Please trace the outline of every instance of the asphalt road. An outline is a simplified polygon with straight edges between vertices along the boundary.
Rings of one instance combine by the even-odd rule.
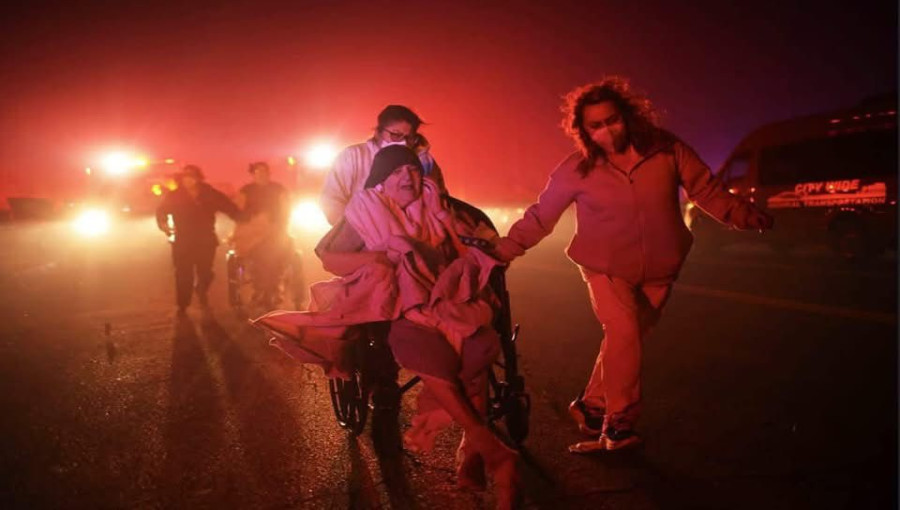
[[[188,323],[175,322],[168,245],[147,220],[119,224],[110,238],[85,242],[60,224],[0,225],[0,475],[0,505],[8,508],[490,508],[490,494],[459,492],[454,488],[453,455],[460,430],[449,430],[430,454],[414,455],[397,450],[397,428],[386,421],[356,439],[337,427],[328,399],[326,381],[318,369],[298,366],[264,343],[264,339],[226,306],[222,249],[213,296],[215,321],[203,321],[195,309]],[[691,255],[661,322],[645,345],[644,414],[638,430],[646,442],[639,450],[575,457],[565,447],[580,439],[564,410],[588,377],[602,334],[588,307],[587,293],[576,269],[561,253],[573,225],[568,218],[553,236],[514,265],[508,272],[515,321],[522,325],[520,355],[533,405],[530,434],[524,449],[525,508],[894,508],[897,488],[897,280],[895,255],[854,266],[835,260],[819,246],[802,247],[786,258],[770,251],[755,238],[716,255]],[[399,429],[408,426],[415,391],[405,397]],[[307,258],[306,275],[310,282],[325,276],[314,260]],[[309,253],[311,234],[299,243]]]

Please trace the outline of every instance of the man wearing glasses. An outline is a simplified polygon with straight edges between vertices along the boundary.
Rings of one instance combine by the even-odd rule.
[[[393,144],[405,144],[416,151],[424,169],[424,175],[437,183],[441,190],[445,190],[441,170],[429,152],[430,146],[425,137],[417,132],[423,121],[419,116],[406,106],[398,105],[389,105],[378,114],[376,130],[372,138],[365,142],[349,146],[338,155],[332,168],[327,175],[320,199],[320,205],[329,222],[334,225],[342,218],[345,206],[353,194],[362,189],[369,174],[375,154],[385,146]]]

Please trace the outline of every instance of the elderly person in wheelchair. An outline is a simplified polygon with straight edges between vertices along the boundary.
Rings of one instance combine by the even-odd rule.
[[[518,491],[517,454],[506,446],[486,424],[487,374],[500,350],[498,336],[491,325],[497,299],[487,282],[492,270],[500,263],[489,254],[464,244],[461,239],[492,238],[497,233],[454,207],[431,180],[423,179],[422,165],[415,153],[403,145],[390,145],[377,153],[364,189],[351,198],[343,218],[324,238],[316,249],[326,269],[341,277],[313,285],[310,312],[272,312],[254,322],[274,334],[273,344],[300,361],[320,364],[331,377],[347,371],[346,351],[360,325],[389,321],[387,342],[398,364],[420,377],[425,386],[420,394],[418,413],[404,439],[408,449],[419,451],[429,450],[439,429],[455,420],[464,430],[457,461],[458,486],[483,489],[486,471],[492,477],[499,507],[511,507]]]

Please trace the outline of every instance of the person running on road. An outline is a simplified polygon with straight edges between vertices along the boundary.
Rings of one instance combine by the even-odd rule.
[[[248,222],[236,225],[233,240],[239,255],[247,257],[251,262],[250,267],[254,284],[253,302],[268,310],[278,305],[280,298],[279,288],[281,276],[288,262],[291,248],[291,240],[288,234],[289,206],[289,193],[284,186],[271,180],[269,165],[265,162],[250,163],[249,171],[254,181],[245,185],[239,191],[237,203]]]
[[[196,290],[198,301],[206,314],[209,310],[208,291],[214,276],[212,267],[217,246],[219,242],[215,232],[215,212],[223,212],[237,222],[242,216],[236,205],[222,193],[206,183],[201,169],[195,165],[187,165],[176,175],[177,189],[166,194],[156,211],[156,220],[159,229],[172,239],[172,255],[175,271],[177,315],[180,319],[186,317],[186,310],[192,300],[192,294]]]
[[[692,201],[702,210],[719,221],[739,229],[762,230],[773,227],[773,218],[748,202],[727,192],[691,147],[659,127],[651,102],[633,91],[625,79],[614,77],[576,88],[566,96],[563,127],[579,149],[558,165],[536,201],[494,246],[499,259],[511,261],[551,233],[563,212],[574,202],[578,227],[566,253],[579,267],[589,291],[593,311],[606,332],[592,373],[583,393],[568,406],[581,432],[600,438],[570,446],[572,452],[620,449],[640,442],[634,429],[640,410],[641,343],[659,317],[693,240],[683,221],[679,204],[679,186],[683,187]]]

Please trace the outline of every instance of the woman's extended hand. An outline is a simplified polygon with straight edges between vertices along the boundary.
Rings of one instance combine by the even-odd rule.
[[[510,262],[517,257],[522,255],[526,252],[519,244],[507,237],[501,237],[495,241],[492,255],[499,260],[506,262]]]
[[[752,229],[761,232],[768,230],[774,227],[774,218],[767,213],[758,209],[754,209],[747,221],[748,226]]]

